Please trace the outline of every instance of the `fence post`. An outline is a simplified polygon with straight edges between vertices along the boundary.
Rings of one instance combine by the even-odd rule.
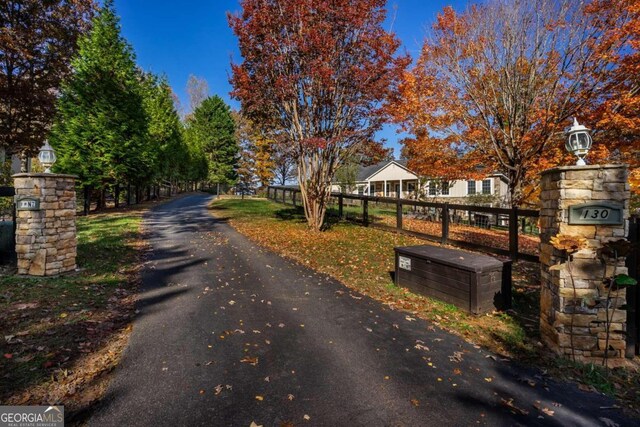
[[[338,215],[341,220],[343,217],[343,195],[341,192],[338,197]]]
[[[270,199],[270,192],[271,188],[272,187],[268,186],[266,192],[267,199]]]
[[[368,201],[369,200],[365,199],[363,201],[363,223],[365,227],[368,227],[369,225],[368,210]]]
[[[442,231],[441,242],[442,244],[446,244],[448,240],[449,228],[449,207],[448,203],[444,203],[442,210]]]
[[[518,257],[518,218],[517,207],[513,207],[509,213],[509,248],[510,258],[514,261],[516,261]]]
[[[403,223],[403,218],[402,205],[399,199],[396,202],[396,227],[401,230],[402,230],[403,226],[402,221]]]
[[[283,189],[282,196],[282,203],[285,204],[286,204],[286,189]]]

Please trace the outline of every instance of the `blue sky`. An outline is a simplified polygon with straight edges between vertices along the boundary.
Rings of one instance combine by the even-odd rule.
[[[231,88],[228,82],[231,61],[241,61],[236,40],[227,24],[226,13],[240,10],[238,0],[184,0],[180,2],[173,0],[115,0],[115,7],[121,19],[123,36],[133,45],[139,66],[158,74],[165,74],[184,106],[189,105],[185,87],[189,74],[206,78],[211,94],[218,94],[234,108],[239,108],[239,104],[228,96]],[[467,4],[467,0],[390,0],[388,4],[389,18],[395,15],[393,29],[402,41],[405,48],[414,58],[418,52],[427,28],[432,24],[438,12],[449,4],[460,10]],[[387,146],[395,148],[395,156],[399,155],[398,136],[393,127],[388,126],[377,135],[388,140]],[[388,19],[387,30],[392,21]]]

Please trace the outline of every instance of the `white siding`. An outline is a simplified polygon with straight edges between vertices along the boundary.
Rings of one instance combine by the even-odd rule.
[[[370,177],[369,180],[372,181],[381,181],[388,180],[386,181],[405,180],[415,180],[419,178],[416,175],[399,166],[394,163],[390,163],[390,164]]]

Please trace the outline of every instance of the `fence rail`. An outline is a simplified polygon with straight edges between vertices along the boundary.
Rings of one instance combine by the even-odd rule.
[[[477,249],[509,257],[513,260],[521,259],[538,263],[537,242],[539,211],[514,208],[502,208],[434,202],[406,199],[337,193],[332,193],[327,214],[357,222],[367,227],[374,227],[399,232],[420,238],[445,244],[452,244],[471,249]],[[302,206],[300,190],[294,187],[280,186],[268,186],[267,191],[267,198],[281,203]],[[526,240],[528,251],[522,251],[521,238]],[[479,243],[478,239],[499,244]]]

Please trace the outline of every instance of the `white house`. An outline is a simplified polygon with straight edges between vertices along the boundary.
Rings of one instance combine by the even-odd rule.
[[[408,169],[404,160],[387,160],[374,165],[360,168],[356,176],[355,189],[351,192],[355,194],[383,197],[415,198],[419,195],[438,201],[445,201],[453,203],[467,203],[469,197],[487,196],[493,200],[495,204],[504,204],[508,193],[507,178],[501,174],[492,174],[481,180],[458,180],[450,182],[431,177],[420,177],[415,173]],[[338,183],[334,183],[332,190],[338,192],[342,189]]]

